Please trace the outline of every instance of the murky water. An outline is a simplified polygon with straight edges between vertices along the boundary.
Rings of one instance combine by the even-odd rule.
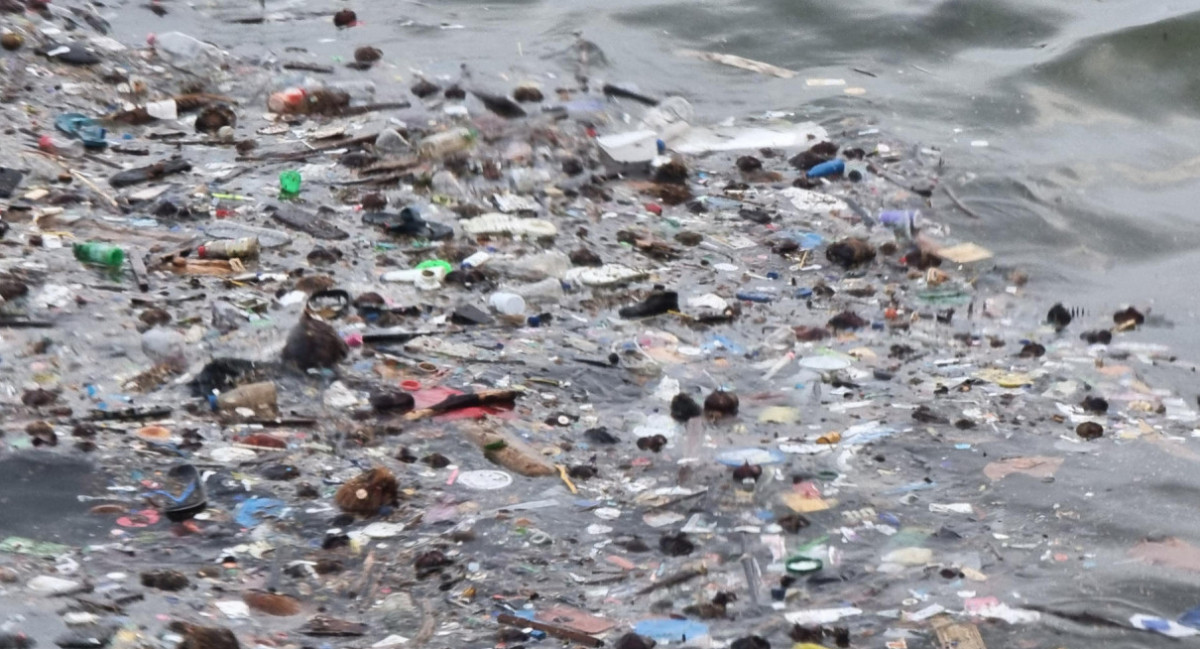
[[[115,37],[137,43],[150,31],[178,30],[202,36],[243,56],[331,62],[350,59],[355,46],[370,42],[384,50],[386,64],[362,75],[377,82],[380,100],[403,98],[416,73],[456,77],[467,72],[479,86],[507,89],[524,78],[536,78],[547,87],[579,85],[579,78],[633,83],[651,95],[681,94],[691,101],[704,121],[784,109],[835,128],[848,115],[914,144],[943,150],[945,183],[981,218],[972,220],[937,192],[930,211],[960,239],[975,240],[995,250],[1003,263],[1033,270],[1035,297],[1024,306],[1032,315],[1060,298],[1102,314],[1121,302],[1149,303],[1171,326],[1150,327],[1130,339],[1165,342],[1195,351],[1198,309],[1186,276],[1199,267],[1200,217],[1192,207],[1200,182],[1200,71],[1194,42],[1200,34],[1200,2],[1040,0],[867,1],[839,4],[813,0],[551,2],[518,0],[485,4],[473,1],[352,3],[364,24],[350,32],[335,32],[329,21],[334,5],[313,0],[267,0],[263,24],[229,24],[230,19],[258,15],[258,3],[166,4],[169,14],[160,18],[132,3],[118,10]],[[988,515],[970,524],[977,538],[1042,533],[1065,540],[1049,561],[1037,551],[1005,551],[1007,564],[986,591],[1018,604],[1023,596],[1065,611],[1075,604],[1123,620],[1133,611],[1173,615],[1193,605],[1194,579],[1129,561],[1127,550],[1149,535],[1196,540],[1194,466],[1200,457],[1159,444],[1139,443],[1072,458],[1053,482],[1018,477],[982,498]],[[945,457],[945,445],[889,439],[879,451],[937,467],[947,479],[962,479],[950,495],[976,501],[984,455]],[[683,48],[736,54],[798,71],[792,80],[766,77],[683,56]],[[1023,454],[1062,454],[1051,435],[1020,443]],[[574,52],[577,32],[597,46],[583,68]],[[1064,629],[1069,640],[1123,632],[1081,626]],[[1012,443],[963,434],[965,443],[996,444],[997,454],[1014,451]],[[1021,630],[989,630],[993,646],[1007,646]],[[1157,639],[1130,635],[1105,646],[1152,646]],[[1187,396],[1192,377],[1181,371],[1174,386]],[[843,79],[845,85],[809,85],[807,79]]]
[[[916,144],[944,151],[944,179],[981,219],[969,219],[940,193],[933,198],[935,216],[954,227],[956,236],[983,241],[1009,261],[1076,284],[1094,282],[1096,273],[1171,256],[1193,268],[1200,264],[1186,256],[1200,241],[1200,218],[1191,207],[1200,182],[1200,75],[1193,43],[1200,30],[1200,6],[1197,2],[1036,0],[873,0],[846,6],[811,0],[761,0],[678,2],[616,0],[599,9],[591,3],[518,0],[484,3],[475,0],[354,4],[363,24],[352,35],[330,29],[331,6],[306,0],[267,0],[264,24],[228,24],[229,19],[260,15],[256,3],[167,5],[171,13],[161,18],[130,4],[115,23],[119,38],[135,43],[148,32],[175,29],[199,34],[248,57],[306,58],[323,63],[349,59],[355,46],[369,41],[384,49],[387,64],[363,75],[378,83],[380,98],[401,97],[416,73],[459,77],[461,63],[477,84],[505,89],[520,79],[535,78],[548,87],[578,85],[577,77],[633,83],[652,95],[686,95],[704,120],[786,109],[804,118],[835,121],[851,114]],[[725,52],[764,61],[799,72],[792,80],[766,77],[680,55],[682,49]],[[578,33],[601,49],[581,71],[573,47]],[[844,79],[845,86],[809,86],[807,79]],[[1135,273],[1140,282],[1153,282],[1154,271]]]

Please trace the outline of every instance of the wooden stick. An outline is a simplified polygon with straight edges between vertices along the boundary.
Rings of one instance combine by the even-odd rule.
[[[979,214],[967,207],[956,195],[951,189],[948,184],[942,184],[940,185],[946,194],[956,206],[967,215],[976,219],[981,219]]]
[[[287,152],[267,153],[255,156],[239,156],[236,161],[293,161],[302,160],[318,153],[344,148],[351,145],[369,143],[373,143],[378,136],[378,132],[373,133],[314,147],[308,150]]]
[[[500,623],[515,627],[530,628],[543,631],[552,636],[581,644],[588,647],[601,647],[605,645],[603,641],[578,631],[564,627],[534,620],[530,620],[508,614],[500,614],[497,619]]]
[[[685,569],[667,576],[660,580],[641,589],[636,592],[637,595],[644,595],[659,589],[667,588],[684,583],[693,579],[707,574],[706,566],[702,563],[697,567]]]
[[[129,256],[130,265],[139,289],[143,292],[148,292],[150,289],[150,285],[147,268],[146,268],[143,257],[139,254],[134,253]]]
[[[452,396],[447,398],[440,402],[429,407],[412,411],[404,415],[405,419],[409,421],[423,419],[453,411],[473,407],[501,403],[509,403],[513,401],[522,393],[518,390],[485,390],[477,392]]]
[[[70,174],[107,201],[112,208],[119,211],[120,207],[118,202],[114,197],[103,190],[83,174],[76,170],[67,168]]]

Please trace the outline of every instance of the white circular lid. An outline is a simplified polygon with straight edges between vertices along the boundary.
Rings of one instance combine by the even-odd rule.
[[[458,477],[456,482],[470,489],[485,490],[496,490],[509,486],[513,481],[512,476],[506,472],[494,470],[476,470],[461,473]]]

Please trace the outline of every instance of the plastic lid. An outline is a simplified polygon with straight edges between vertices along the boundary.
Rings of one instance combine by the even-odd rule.
[[[513,481],[512,476],[506,472],[494,470],[476,470],[461,473],[458,477],[457,483],[471,489],[484,490],[497,490],[509,486]]]

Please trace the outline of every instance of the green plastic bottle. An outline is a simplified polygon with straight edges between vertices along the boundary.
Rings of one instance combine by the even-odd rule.
[[[110,267],[117,268],[123,265],[125,258],[125,253],[119,246],[98,242],[84,242],[73,244],[74,257],[81,262],[101,264]]]

